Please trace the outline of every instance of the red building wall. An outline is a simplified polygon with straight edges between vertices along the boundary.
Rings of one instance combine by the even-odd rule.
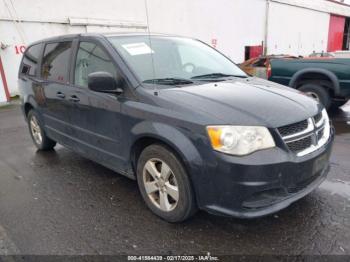
[[[330,20],[329,29],[328,42],[328,46],[327,51],[330,52],[342,50],[344,33],[345,25],[345,17],[333,15],[331,15]]]

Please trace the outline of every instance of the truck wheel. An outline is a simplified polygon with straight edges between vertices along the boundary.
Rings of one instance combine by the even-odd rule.
[[[299,90],[305,93],[319,102],[324,105],[324,106],[328,110],[331,105],[331,98],[329,94],[325,88],[321,86],[319,86],[315,84],[305,84],[300,87]]]
[[[343,101],[332,101],[331,107],[332,109],[336,109],[343,106],[344,105],[349,101],[347,100]]]
[[[153,144],[143,150],[138,160],[137,167],[137,178],[139,189],[144,200],[151,211],[163,219],[169,222],[182,222],[194,214],[196,210],[195,198],[193,192],[189,178],[182,164],[172,151],[169,150],[164,146],[157,144]]]
[[[54,148],[56,144],[56,142],[47,137],[43,128],[42,124],[39,119],[40,119],[36,111],[34,110],[30,110],[27,116],[28,125],[31,136],[34,143],[37,148],[44,151],[46,150],[50,150]]]

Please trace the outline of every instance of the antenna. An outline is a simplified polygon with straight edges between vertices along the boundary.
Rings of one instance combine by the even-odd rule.
[[[150,33],[149,19],[148,10],[147,0],[145,0],[146,17],[147,21],[147,27],[149,42],[150,47],[151,51],[150,55],[151,55],[152,68],[153,74],[153,78],[154,80],[156,77],[155,66],[154,64],[153,51],[151,38]],[[157,86],[153,80],[154,90],[154,95],[157,96],[158,96],[158,90]]]

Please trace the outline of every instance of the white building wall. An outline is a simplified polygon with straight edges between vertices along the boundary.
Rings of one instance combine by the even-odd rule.
[[[268,38],[267,42],[268,50],[268,54],[281,54],[300,55],[304,56],[310,54],[314,51],[318,52],[327,51],[329,22],[331,14],[313,10],[284,4],[276,2],[271,2],[269,10],[268,33]]]
[[[101,0],[97,1],[93,0],[32,0],[2,0],[0,3],[0,18],[19,18],[23,20],[48,21],[62,23],[66,23],[68,17],[111,20],[129,22],[146,22],[145,15],[144,0]]]
[[[244,46],[255,45],[260,45],[264,39],[265,10],[266,4],[265,0],[219,0],[215,1],[211,0],[179,0],[175,1],[163,0],[150,0],[148,4],[150,22],[149,26],[151,31],[163,33],[173,33],[197,38],[209,44],[216,40],[216,48],[228,56],[236,62],[242,62],[244,59]]]

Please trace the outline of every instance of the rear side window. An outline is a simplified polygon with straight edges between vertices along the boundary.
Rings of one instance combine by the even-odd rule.
[[[71,48],[72,42],[64,41],[66,42],[50,43],[45,46],[45,48],[42,63],[41,74],[42,78],[48,80],[65,83],[68,82],[69,74],[69,65],[71,54]]]
[[[30,76],[35,76],[37,73],[38,66],[42,48],[42,44],[35,44],[37,45],[30,46],[26,51],[24,54],[22,63],[21,74],[27,75]]]

